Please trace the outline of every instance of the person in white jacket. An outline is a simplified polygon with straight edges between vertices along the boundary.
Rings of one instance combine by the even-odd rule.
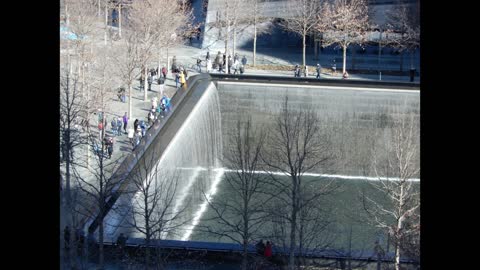
[[[210,59],[207,59],[206,61],[206,65],[207,73],[210,73],[212,68],[212,63]]]

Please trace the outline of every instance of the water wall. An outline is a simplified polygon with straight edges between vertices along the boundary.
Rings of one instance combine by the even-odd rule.
[[[231,133],[239,116],[251,115],[254,125],[269,131],[275,118],[279,113],[286,94],[288,96],[289,104],[293,110],[300,110],[310,106],[317,114],[321,121],[323,131],[330,135],[332,145],[337,158],[333,167],[329,172],[324,171],[319,173],[330,173],[354,176],[375,176],[371,168],[373,149],[378,148],[389,141],[389,133],[399,117],[412,113],[418,121],[420,116],[420,92],[411,90],[346,87],[295,85],[288,85],[257,83],[219,82],[217,87],[219,92],[222,122],[223,145],[228,145]],[[417,141],[419,145],[419,137]]]
[[[218,93],[213,83],[210,82],[204,90],[192,89],[193,93],[185,99],[179,115],[187,116],[179,124],[179,129],[175,128],[175,119],[172,125],[166,128],[171,132],[176,132],[163,151],[157,151],[139,163],[147,179],[144,185],[152,180],[150,196],[154,190],[160,191],[157,196],[158,212],[153,212],[154,217],[165,222],[161,238],[174,239],[181,239],[192,225],[195,215],[199,212],[204,200],[204,195],[210,191],[212,183],[217,177],[218,172],[217,168],[221,167],[220,158],[222,150],[220,110]],[[117,235],[122,232],[131,238],[145,238],[143,234],[129,227],[135,222],[140,227],[144,226],[141,208],[145,196],[138,191],[130,194],[121,195],[114,208],[118,211],[110,211],[105,220],[106,228],[106,238],[116,239]],[[164,142],[159,141],[150,147],[155,148]],[[156,161],[149,163],[143,161],[150,158]]]

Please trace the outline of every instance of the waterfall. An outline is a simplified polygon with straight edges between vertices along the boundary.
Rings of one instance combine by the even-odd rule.
[[[222,141],[220,106],[218,92],[212,82],[199,98],[159,158],[156,164],[150,168],[144,186],[153,176],[155,179],[150,186],[159,187],[158,211],[162,213],[151,213],[155,218],[161,215],[164,221],[162,225],[163,229],[160,235],[154,238],[179,240],[195,226],[204,210],[205,206],[205,196],[209,197],[220,179],[217,167],[221,169]],[[107,217],[106,233],[112,238],[119,233],[116,228],[123,227],[129,227],[129,222],[123,221],[131,218],[132,212],[128,215],[128,211],[142,212],[141,208],[144,203],[142,193],[138,191],[132,195],[124,194],[120,204],[127,204],[130,209],[122,213],[111,211]],[[132,238],[145,238],[144,234],[132,229],[128,235]],[[135,223],[144,226],[144,219],[141,214],[135,213]],[[196,92],[192,94],[189,98],[195,98]],[[182,169],[186,167],[193,168],[188,170]]]

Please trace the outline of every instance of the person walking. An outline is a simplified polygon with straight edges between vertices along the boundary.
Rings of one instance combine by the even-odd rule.
[[[136,131],[138,127],[138,121],[140,120],[136,119],[135,118],[134,125],[134,130]]]
[[[186,81],[185,77],[186,77],[184,73],[185,72],[180,72],[180,80],[179,78],[180,82],[180,85],[183,89],[184,87],[185,85],[186,87]]]
[[[117,239],[116,244],[119,250],[120,256],[123,257],[125,250],[126,245],[127,237],[125,237],[123,233],[120,233],[120,234]]]
[[[322,66],[318,63],[317,62],[316,73],[316,79],[320,79],[321,67]]]
[[[332,75],[335,75],[336,73],[336,63],[334,58],[332,65]]]
[[[263,241],[263,239],[259,241],[256,245],[256,250],[259,255],[264,255],[265,249],[265,245]]]
[[[125,112],[125,113],[122,120],[123,120],[123,124],[124,134],[127,134],[127,128],[129,117],[128,119],[127,112]]]
[[[230,55],[228,57],[228,74],[231,74],[231,69],[233,65],[233,61]]]
[[[162,74],[164,78],[165,79],[166,79],[167,71],[166,67],[164,66],[163,65],[161,72],[162,70]]]
[[[116,136],[117,134],[117,122],[115,117],[113,117],[111,123],[111,129],[113,136]]]
[[[197,61],[196,65],[197,65],[198,72],[201,73],[202,72],[201,69],[201,61],[198,57]]]
[[[155,109],[157,107],[158,99],[156,96],[154,96],[151,101],[151,109]]]
[[[210,60],[210,55],[208,50],[207,52],[205,60],[207,60],[205,61]]]
[[[238,59],[235,59],[233,65],[234,75],[237,74],[239,67],[239,63]]]
[[[270,241],[267,241],[265,248],[264,256],[268,259],[271,258],[272,254],[272,243],[271,245]]]
[[[123,121],[122,117],[118,117],[117,120],[117,135],[120,136],[121,136],[122,132],[122,127]]]
[[[64,237],[65,249],[67,249],[68,250],[70,246],[70,231],[69,226],[66,226],[64,229]]]
[[[129,141],[132,145],[133,147],[134,145],[134,135],[135,131],[131,126],[128,130],[128,134],[127,136],[129,140]]]
[[[245,55],[244,55],[241,61],[243,66],[245,66],[247,63],[247,59]]]
[[[306,64],[304,67],[304,71],[303,69],[304,73],[304,77],[308,77],[308,67]]]
[[[300,77],[300,69],[298,64],[297,64],[294,69],[294,77]]]
[[[176,87],[178,90],[178,86],[180,79],[180,74],[179,73],[175,73],[175,81]]]
[[[149,75],[147,80],[148,84],[148,91],[151,91],[151,86],[153,82],[153,76],[151,75]]]
[[[210,73],[212,69],[212,64],[210,59],[207,59],[206,62],[206,67],[207,73]]]

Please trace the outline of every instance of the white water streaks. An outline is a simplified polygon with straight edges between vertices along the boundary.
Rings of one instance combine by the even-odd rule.
[[[223,175],[225,171],[226,170],[222,168],[218,168],[213,170],[217,172],[216,173],[214,180],[211,186],[209,191],[205,194],[205,200],[201,205],[198,210],[194,215],[194,217],[191,225],[188,226],[185,233],[181,239],[183,241],[188,241],[194,229],[198,224],[202,216],[207,209],[208,203],[213,197],[216,193],[217,191],[217,187],[223,177]],[[205,168],[200,168],[205,170],[207,169]]]
[[[328,174],[308,173],[304,173],[303,176],[323,177],[328,178],[333,178],[353,180],[357,180],[378,181],[398,181],[401,180],[397,177],[384,177],[352,176],[346,175]],[[280,172],[254,171],[254,173],[259,174],[266,174],[279,175],[288,176],[285,172]],[[180,168],[178,169],[185,170],[198,170],[198,169],[206,171],[208,169],[204,168],[201,168],[198,167],[194,168]],[[224,172],[239,172],[238,170],[234,170],[226,168],[223,168]],[[407,179],[407,181],[418,182],[421,180],[418,178],[410,178],[412,179]]]

